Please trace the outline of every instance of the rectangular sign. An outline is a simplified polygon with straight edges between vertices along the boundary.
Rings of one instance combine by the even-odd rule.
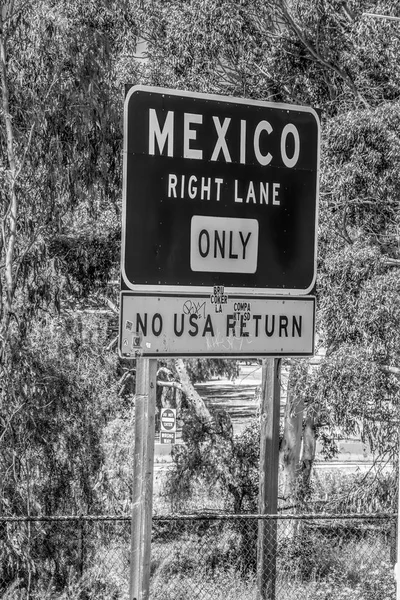
[[[310,296],[298,297],[267,297],[257,296],[247,297],[228,294],[223,286],[215,286],[212,294],[153,295],[121,292],[121,313],[119,350],[122,357],[144,356],[149,357],[188,356],[217,357],[291,356],[312,356],[314,351],[315,298]]]
[[[176,433],[174,432],[169,432],[161,431],[160,434],[160,443],[163,444],[175,444],[176,442]]]
[[[135,85],[127,93],[124,112],[124,160],[121,270],[123,290],[152,294],[205,293],[218,284],[239,295],[308,295],[315,283],[319,173],[320,123],[318,114],[310,107],[275,103]]]

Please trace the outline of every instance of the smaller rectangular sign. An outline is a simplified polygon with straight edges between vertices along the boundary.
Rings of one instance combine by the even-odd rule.
[[[255,273],[257,269],[259,225],[257,219],[199,216],[193,216],[191,220],[190,247],[191,270],[197,272],[234,273]]]
[[[295,356],[313,356],[314,350],[315,297],[270,297],[229,295],[223,286],[215,286],[212,295],[197,295],[189,294],[152,296],[127,292],[121,292],[119,351],[122,357],[146,356],[151,357],[176,356],[228,357]]]
[[[176,442],[176,436],[175,432],[169,432],[161,431],[160,434],[160,443],[163,444],[175,444]]]

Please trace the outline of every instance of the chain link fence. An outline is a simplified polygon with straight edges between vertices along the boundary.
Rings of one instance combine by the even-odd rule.
[[[262,588],[275,594],[275,600],[395,600],[395,583],[393,573],[396,540],[395,515],[291,515],[263,518],[253,515],[201,515],[162,517],[153,517],[151,576],[151,600],[256,600],[261,577]],[[128,600],[130,533],[130,517],[103,517],[0,518],[0,595],[3,600],[40,600]],[[268,534],[268,530],[276,535],[276,542],[266,548],[263,561],[257,557],[257,537]]]

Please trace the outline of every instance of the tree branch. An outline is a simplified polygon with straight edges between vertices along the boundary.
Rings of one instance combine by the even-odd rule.
[[[191,382],[184,363],[182,359],[176,359],[175,364],[179,377],[182,386],[182,390],[185,394],[188,401],[199,418],[206,422],[212,422],[212,417],[203,400],[196,390]]]
[[[181,390],[182,390],[182,386],[179,382],[171,381],[157,381],[157,385],[161,387],[166,387],[175,388]]]
[[[327,69],[337,74],[346,84],[350,88],[352,92],[366,108],[369,108],[369,104],[361,94],[348,74],[338,66],[325,59],[312,45],[305,37],[301,29],[297,24],[287,8],[285,0],[279,2],[283,17],[289,27],[291,27],[294,32],[313,58],[319,63]]]
[[[112,311],[114,313],[119,315],[119,311],[117,307],[112,300],[111,300],[105,296],[102,296],[102,298],[106,305],[107,304]]]
[[[347,229],[347,206],[345,206],[343,212],[342,229],[345,239],[351,246],[354,242],[350,236]]]
[[[14,146],[14,134],[9,103],[9,94],[7,78],[7,63],[4,28],[3,21],[3,14],[0,17],[0,74],[2,93],[2,105],[6,131],[7,155],[11,179],[10,190],[10,201],[6,219],[8,214],[8,239],[6,239],[5,220],[3,223],[2,233],[5,250],[5,302],[5,311],[2,326],[4,339],[7,337],[11,312],[15,289],[13,273],[13,263],[14,259],[17,227],[18,201],[15,187],[17,171],[16,170],[16,160]]]
[[[106,351],[110,351],[116,346],[118,342],[119,336],[116,336],[108,345],[106,348]]]
[[[390,258],[385,258],[383,262],[383,263],[385,266],[389,266],[400,267],[400,259]]]
[[[385,373],[392,374],[398,376],[400,376],[400,368],[394,366],[386,365],[382,365],[381,367],[380,365],[380,370]]]
[[[19,176],[24,166],[27,154],[29,150],[31,143],[35,126],[35,123],[33,123],[30,130],[27,143],[21,163],[17,172],[16,171],[15,180],[19,177]]]

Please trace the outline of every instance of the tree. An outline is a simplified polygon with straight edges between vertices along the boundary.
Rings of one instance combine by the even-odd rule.
[[[55,317],[50,315],[32,322],[23,347],[12,344],[10,361],[17,375],[12,379],[12,388],[2,388],[1,427],[1,480],[0,487],[2,516],[34,516],[68,514],[98,514],[104,511],[114,486],[103,466],[105,462],[103,432],[107,423],[118,415],[117,356],[101,353],[108,340],[107,323],[104,315],[79,318],[74,315]],[[0,525],[3,544],[2,553],[8,558],[2,561],[1,576],[4,585],[17,581],[29,594],[38,582],[51,578],[53,586],[62,590],[71,576],[71,556],[75,557],[76,535],[74,530],[55,531],[49,540],[47,528],[37,529],[28,525],[22,544],[16,543],[14,534],[4,521]],[[77,557],[77,573],[80,561]]]
[[[102,430],[110,419],[131,416],[135,367],[107,354],[116,292],[107,283],[118,274],[120,218],[123,83],[138,81],[141,66],[133,59],[136,42],[135,8],[126,3],[90,1],[53,4],[44,0],[37,3],[8,2],[2,11],[0,32],[1,56],[2,107],[0,192],[2,210],[0,288],[0,313],[1,429],[3,488],[3,512],[42,513],[95,511],[108,498],[107,477],[114,470],[104,463]],[[35,486],[28,483],[40,464],[43,476]],[[129,496],[125,488],[113,506]],[[101,324],[89,315],[99,310]],[[16,459],[21,468],[12,468]]]
[[[116,202],[119,194],[120,180],[119,146],[121,138],[119,126],[118,104],[110,98],[116,93],[114,83],[109,75],[114,53],[121,46],[119,29],[128,15],[117,12],[114,4],[109,7],[71,2],[56,8],[46,3],[24,4],[9,2],[5,6],[1,31],[1,61],[3,117],[5,126],[2,137],[3,164],[1,193],[4,210],[1,249],[5,265],[1,272],[3,297],[2,306],[2,340],[14,334],[16,310],[20,323],[23,307],[28,314],[43,302],[57,304],[61,292],[59,283],[64,283],[65,263],[74,258],[71,248],[60,256],[59,247],[63,246],[74,228],[79,228],[81,238],[91,230],[93,238],[104,229],[102,222],[109,221],[109,232],[118,222],[119,212]],[[22,293],[28,294],[29,302],[16,305]],[[110,29],[110,22],[115,23],[115,29]]]
[[[104,307],[103,295],[110,291],[106,285],[115,266],[118,252],[121,131],[119,121],[122,96],[115,68],[126,45],[136,36],[130,6],[107,2],[25,2],[11,0],[2,4],[0,19],[0,226],[0,433],[1,513],[7,515],[32,515],[102,511],[109,488],[104,466],[103,426],[115,415],[117,396],[116,384],[121,374],[115,356],[103,353],[109,342],[109,323],[91,316],[90,309]],[[63,544],[44,542],[40,535],[31,536],[19,549],[2,523],[5,560],[2,566],[2,582],[19,580],[28,596],[36,580],[44,575],[51,556],[53,584],[62,587],[70,575],[65,558],[76,542],[64,535]],[[34,571],[30,549],[44,562]],[[84,301],[86,312],[78,312]]]
[[[398,156],[395,150],[399,142],[399,106],[391,103],[372,110],[349,112],[346,116],[332,120],[326,138],[325,151],[327,167],[324,174],[321,222],[321,230],[324,240],[321,261],[319,290],[320,298],[320,325],[321,341],[327,349],[327,354],[318,371],[312,374],[305,385],[306,393],[312,394],[322,418],[327,424],[340,425],[347,434],[360,431],[380,457],[386,454],[393,459],[397,451],[397,428],[394,424],[399,409],[399,326],[400,322],[398,269],[400,264],[398,238],[400,214],[398,208]]]
[[[101,467],[100,425],[110,407],[103,406],[96,414],[105,386],[113,387],[119,377],[115,358],[102,356],[108,324],[97,324],[88,317],[83,324],[78,308],[84,298],[87,307],[104,307],[103,295],[108,293],[107,283],[116,265],[115,258],[119,235],[120,155],[121,133],[119,116],[123,100],[115,68],[128,43],[134,44],[135,32],[133,17],[128,4],[83,2],[50,3],[44,0],[37,3],[11,0],[3,5],[0,20],[0,73],[1,77],[0,180],[1,231],[0,236],[0,396],[2,499],[2,512],[35,514],[45,511],[54,512],[95,510],[98,505],[94,483]]]
[[[397,26],[391,22],[376,22],[364,16],[365,4],[359,0],[350,2],[313,0],[293,0],[287,3],[280,0],[267,3],[261,1],[205,0],[171,0],[167,2],[154,1],[149,7],[138,3],[138,19],[142,34],[148,43],[148,60],[144,75],[151,84],[252,97],[318,106],[329,116],[351,109],[377,105],[383,101],[391,101],[398,96],[399,82],[396,66],[399,39]],[[392,12],[393,4],[380,5],[380,12]]]
[[[174,467],[169,474],[167,480],[167,494],[172,504],[173,509],[181,509],[192,496],[193,490],[196,484],[204,485],[210,490],[217,490],[219,498],[223,500],[228,510],[232,510],[236,514],[244,512],[256,512],[258,483],[259,437],[259,424],[257,418],[239,435],[234,436],[229,421],[225,422],[222,415],[212,423],[205,423],[194,415],[186,415],[182,437],[185,444],[175,448],[173,453]]]
[[[333,431],[338,424],[346,434],[361,429],[379,451],[394,452],[394,432],[391,426],[398,404],[398,289],[396,272],[399,262],[397,192],[397,99],[400,91],[398,70],[399,32],[397,23],[373,20],[364,15],[365,3],[310,0],[275,1],[271,3],[224,0],[155,2],[138,13],[141,32],[148,45],[148,61],[142,70],[145,81],[158,85],[312,105],[321,108],[324,134],[321,168],[321,188],[317,331],[327,354],[319,368],[302,366],[291,383],[282,461],[293,474],[303,465],[307,482],[315,453],[315,436],[320,434],[327,452],[334,451]],[[296,421],[294,438],[289,441],[290,421],[296,408],[304,406],[303,428]],[[298,466],[298,432],[305,433],[307,440]],[[391,13],[394,5],[385,2],[377,11]]]
[[[299,472],[301,445],[303,430],[304,401],[301,395],[295,394],[296,378],[295,369],[292,367],[289,372],[289,378],[287,386],[287,394],[284,418],[284,427],[279,456],[279,462],[281,477],[281,492],[284,499],[291,497],[296,489]]]

